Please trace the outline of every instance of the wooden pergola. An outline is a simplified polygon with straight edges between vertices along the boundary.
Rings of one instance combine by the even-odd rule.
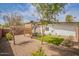
[[[23,34],[25,37],[27,33],[28,34],[29,34],[31,38],[32,36],[32,24],[31,23],[27,23],[21,26],[15,26],[17,25],[10,26],[11,31],[13,35],[14,46],[16,44],[15,41],[15,35],[19,35]]]

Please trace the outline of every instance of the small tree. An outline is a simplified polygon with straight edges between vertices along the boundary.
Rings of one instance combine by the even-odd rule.
[[[47,3],[43,4],[42,2],[42,4],[38,3],[40,4],[36,3],[38,4],[33,4],[36,8],[40,17],[40,23],[42,26],[42,36],[44,35],[44,25],[46,25],[50,23],[52,23],[56,21],[56,16],[60,14],[58,13],[61,13],[63,11],[65,4],[57,3]],[[43,38],[42,38],[41,43],[42,45],[43,43]]]

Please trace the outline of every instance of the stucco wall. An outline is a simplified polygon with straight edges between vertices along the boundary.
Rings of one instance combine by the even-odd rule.
[[[65,25],[59,24],[61,25],[55,24],[52,26],[50,25],[45,27],[49,27],[49,31],[46,31],[45,29],[45,34],[49,34],[50,33],[54,35],[58,35],[71,36],[75,36],[75,26],[69,25]]]
[[[0,29],[0,39],[2,36],[2,29]]]

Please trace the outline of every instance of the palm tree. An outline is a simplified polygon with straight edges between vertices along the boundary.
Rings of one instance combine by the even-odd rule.
[[[62,10],[65,8],[63,7],[67,4],[54,3],[53,4],[51,3],[47,3],[43,4],[42,2],[42,4],[38,3],[40,4],[37,3],[35,4],[33,4],[36,8],[40,17],[41,21],[40,19],[40,23],[42,26],[42,36],[44,35],[44,25],[46,25],[50,23],[54,23],[52,22],[56,21],[56,16],[60,14],[58,13],[60,13],[65,10]],[[43,38],[42,38],[41,43],[42,45],[43,43]]]
[[[66,15],[65,21],[68,22],[73,22],[73,16],[71,15]]]

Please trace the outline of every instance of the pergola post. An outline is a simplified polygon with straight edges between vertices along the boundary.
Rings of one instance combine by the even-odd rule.
[[[23,29],[24,33],[24,37],[25,35],[25,23],[24,26],[24,31]]]
[[[15,46],[15,42],[14,32],[13,34],[13,40],[14,42],[13,42]]]
[[[31,22],[31,35],[30,33],[32,39],[32,31],[33,27],[32,29],[33,24]]]

